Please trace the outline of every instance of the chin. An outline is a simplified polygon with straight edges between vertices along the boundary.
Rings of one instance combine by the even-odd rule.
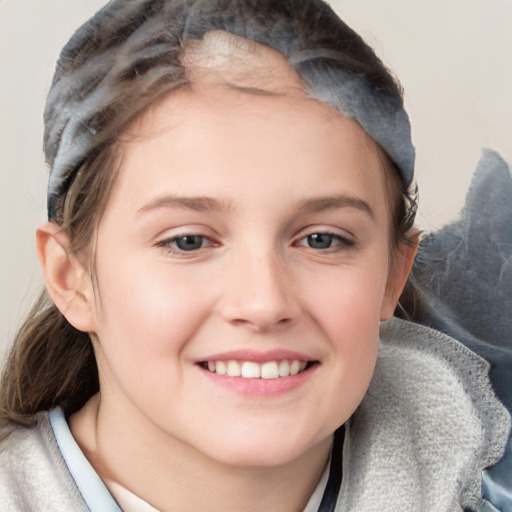
[[[300,458],[321,444],[317,439],[313,439],[309,436],[293,438],[289,433],[283,433],[277,429],[273,429],[269,436],[263,436],[261,432],[254,434],[249,433],[241,438],[236,436],[225,438],[223,443],[220,438],[209,447],[208,454],[211,458],[223,464],[235,467],[266,467],[266,468],[283,466]],[[331,433],[322,440],[328,439],[330,445]]]
[[[213,457],[219,462],[226,465],[239,468],[267,468],[283,466],[299,458],[305,452],[300,450],[284,450],[274,451],[270,449],[261,447],[255,448],[247,446],[241,447],[239,446],[229,452],[217,453]]]

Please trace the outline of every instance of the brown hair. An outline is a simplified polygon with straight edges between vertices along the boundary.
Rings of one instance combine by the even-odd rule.
[[[131,68],[120,66],[120,75],[110,91],[112,102],[89,119],[86,129],[95,134],[93,143],[73,174],[63,185],[65,191],[52,197],[51,219],[69,235],[71,254],[89,254],[94,245],[95,234],[119,172],[122,154],[120,138],[128,125],[170,91],[189,85],[183,67],[178,62],[174,67],[165,51],[158,59],[154,56],[133,60]],[[32,423],[37,412],[61,406],[67,416],[78,410],[99,390],[98,372],[89,334],[79,331],[69,324],[44,291],[34,306],[15,339],[2,374],[0,386],[0,425],[12,422],[28,425]],[[105,25],[97,19],[92,20],[94,39],[89,35],[85,42],[75,36],[61,56],[57,69],[61,79],[66,80],[76,70],[82,73],[77,86],[83,86],[87,95],[92,87],[101,83],[101,76],[90,80],[89,72],[82,74],[88,62],[119,45],[147,19],[150,11],[138,12],[144,2],[139,2],[128,8],[128,3],[112,2],[112,9],[128,9],[130,17],[121,28],[115,12]],[[343,48],[346,67],[351,71],[366,78],[377,88],[384,88],[401,104],[401,90],[379,60],[357,34],[343,24],[349,43]],[[385,154],[386,190],[392,215],[392,245],[395,249],[405,241],[413,222],[416,205],[414,196],[389,158]],[[295,10],[302,12],[309,31],[313,24],[311,16],[316,8],[333,23],[327,7],[321,2],[289,1]],[[47,117],[46,152],[49,163],[53,166],[60,142],[48,127],[53,124],[51,108]],[[142,78],[165,64],[167,71],[154,80]],[[319,37],[326,32],[324,26],[316,20],[315,33]],[[55,78],[50,95],[59,89],[59,79]],[[64,128],[53,127],[60,138]],[[328,69],[331,57],[321,64]],[[188,34],[191,39],[199,39],[201,35]],[[273,15],[290,16],[289,11]],[[164,37],[158,44],[167,44]]]
[[[27,425],[32,423],[37,412],[60,406],[69,414],[81,408],[87,399],[99,390],[97,367],[89,335],[74,328],[52,302],[44,289],[17,335],[2,373],[0,388],[0,422],[7,420]],[[58,207],[57,218],[62,229],[68,233],[71,244],[68,250],[76,255],[88,249],[93,239],[117,175],[116,169],[118,164],[116,145],[106,146],[88,166],[83,165],[65,199]]]

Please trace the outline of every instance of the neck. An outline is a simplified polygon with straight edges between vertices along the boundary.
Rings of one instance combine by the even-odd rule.
[[[293,460],[280,465],[258,466],[234,466],[217,461],[163,433],[155,428],[144,428],[136,421],[126,419],[120,414],[105,414],[98,394],[70,419],[70,428],[80,447],[101,478],[110,480],[118,483],[162,512],[189,510],[256,511],[295,511],[304,509],[324,470],[329,453],[330,439],[324,440]]]

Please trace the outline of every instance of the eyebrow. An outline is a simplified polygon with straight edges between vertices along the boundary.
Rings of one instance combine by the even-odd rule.
[[[155,198],[138,210],[138,213],[144,213],[161,207],[176,208],[181,208],[197,212],[220,211],[228,209],[230,205],[211,197],[203,196],[190,196],[166,195]],[[339,195],[335,196],[322,197],[305,200],[299,203],[298,211],[302,213],[318,213],[323,211],[341,208],[354,208],[362,211],[369,215],[371,219],[375,218],[374,213],[368,202],[354,196],[346,195]]]
[[[369,203],[362,199],[351,195],[336,195],[338,196],[318,197],[320,198],[309,199],[305,200],[299,204],[299,211],[306,213],[317,213],[328,210],[340,208],[354,208],[362,211],[369,215],[372,220],[376,219],[374,213]]]
[[[203,196],[192,196],[194,197],[171,195],[166,195],[164,196],[158,197],[148,203],[138,210],[138,213],[144,213],[161,207],[176,208],[180,208],[198,212],[217,211],[228,209],[230,206],[214,198]]]

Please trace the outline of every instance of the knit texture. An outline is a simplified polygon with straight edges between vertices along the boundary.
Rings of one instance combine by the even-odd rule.
[[[464,346],[445,335],[418,325],[394,318],[381,328],[382,338],[376,370],[366,397],[347,425],[347,434],[344,450],[343,483],[337,511],[348,512],[460,512],[466,509],[477,511],[483,504],[481,486],[481,473],[484,468],[496,463],[502,455],[510,427],[510,415],[495,396],[488,378],[489,364]]]
[[[31,429],[18,427],[5,442],[0,445],[0,512],[85,512],[89,510],[82,499],[63,459],[53,433],[47,413],[42,413],[39,417],[37,426]]]

